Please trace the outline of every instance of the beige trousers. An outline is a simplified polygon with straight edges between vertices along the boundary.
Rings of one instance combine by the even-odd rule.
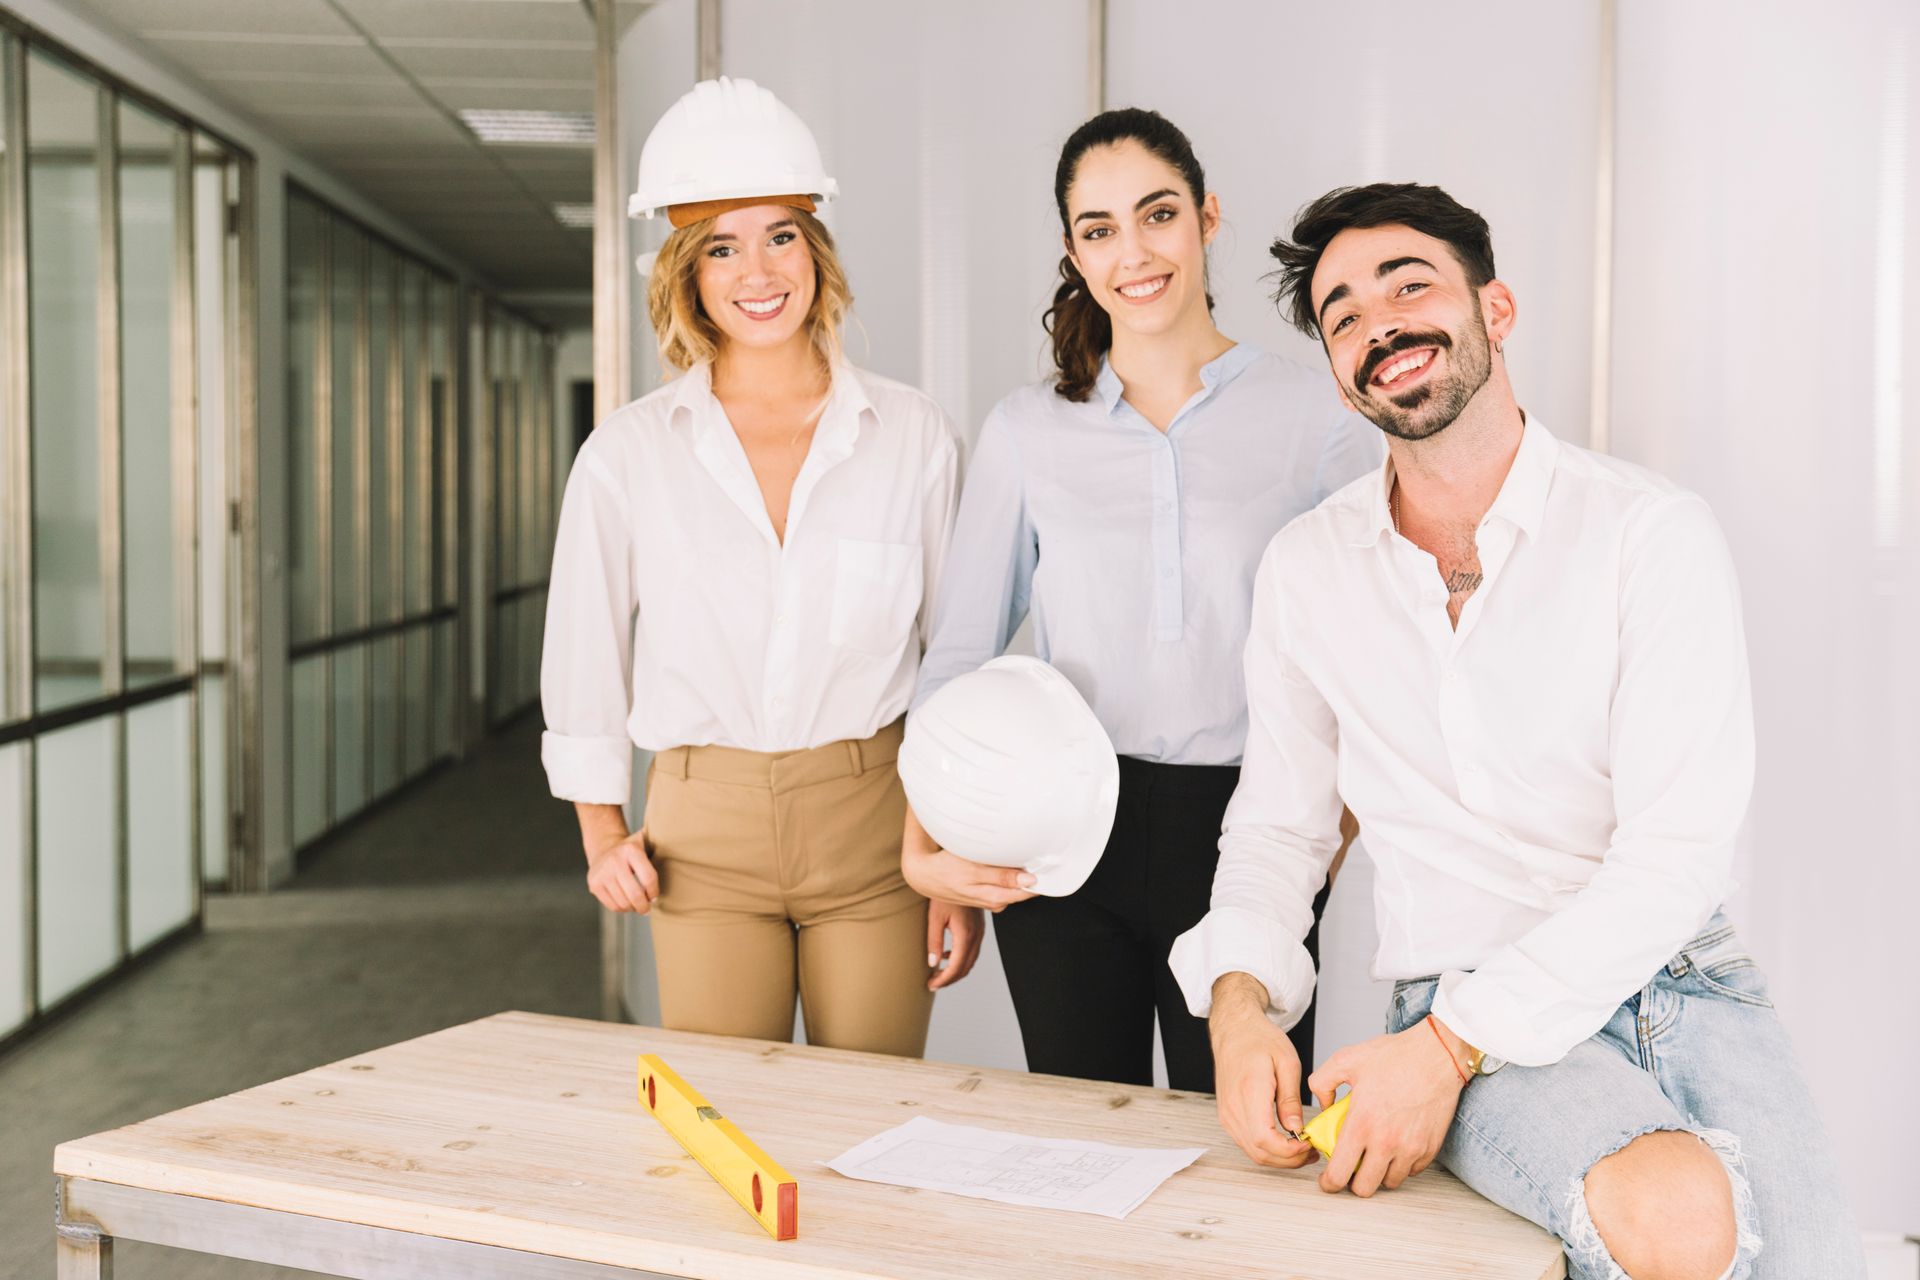
[[[675,1029],[784,1041],[791,1040],[797,994],[809,1043],[907,1056],[923,1053],[932,1004],[926,942],[927,902],[903,881],[899,865],[905,798],[894,766],[903,726],[897,721],[865,741],[840,741],[802,752],[760,753],[721,747],[677,747],[655,755],[648,781],[645,825],[661,886],[652,925],[663,1025]]]

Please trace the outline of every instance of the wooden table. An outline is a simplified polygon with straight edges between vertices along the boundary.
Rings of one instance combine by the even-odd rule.
[[[65,1145],[54,1151],[61,1280],[109,1276],[115,1236],[371,1280],[494,1277],[528,1280],[632,1280],[634,1270],[727,1280],[763,1277],[1272,1276],[1357,1280],[1465,1276],[1535,1280],[1563,1275],[1561,1250],[1553,1238],[1434,1170],[1370,1201],[1320,1193],[1312,1172],[1258,1170],[1219,1131],[1212,1097],[508,1012]],[[1206,1146],[1209,1153],[1121,1221],[848,1180],[820,1166],[857,1142],[916,1115],[1022,1132],[1144,1146]],[[657,1051],[800,1180],[800,1239],[776,1244],[688,1158],[636,1101],[636,1055]]]

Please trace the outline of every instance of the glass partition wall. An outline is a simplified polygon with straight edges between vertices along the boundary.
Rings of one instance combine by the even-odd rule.
[[[456,292],[453,281],[312,194],[290,185],[287,210],[291,695],[291,777],[295,843],[301,849],[455,753],[460,736],[456,667],[458,657],[457,492],[459,434],[454,419]]]
[[[224,879],[230,824],[225,752],[231,707],[207,666],[230,651],[226,580],[227,472],[234,423],[232,300],[243,258],[235,246],[251,160],[180,116],[29,31],[0,20],[0,452],[0,961],[0,1039],[16,1031],[198,920],[204,873]],[[220,764],[206,770],[209,736]]]
[[[485,312],[484,352],[489,422],[490,467],[490,566],[488,720],[497,726],[531,708],[538,700],[539,665],[556,511],[554,489],[553,336],[502,309],[489,306]]]

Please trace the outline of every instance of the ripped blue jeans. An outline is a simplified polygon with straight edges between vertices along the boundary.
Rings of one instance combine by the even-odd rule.
[[[1624,1274],[1606,1250],[1587,1211],[1583,1179],[1592,1165],[1649,1131],[1684,1130],[1700,1136],[1729,1165],[1739,1238],[1731,1280],[1856,1280],[1867,1275],[1862,1247],[1809,1091],[1768,997],[1765,979],[1722,915],[1718,916],[1640,991],[1623,1003],[1603,1029],[1549,1067],[1508,1066],[1467,1086],[1439,1157],[1443,1164],[1478,1193],[1554,1233],[1564,1242],[1572,1280],[1615,1280]],[[1410,1027],[1430,1011],[1436,978],[1397,982],[1387,1020],[1390,1033]]]

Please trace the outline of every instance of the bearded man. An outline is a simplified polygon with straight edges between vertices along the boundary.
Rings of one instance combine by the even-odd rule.
[[[1301,1140],[1301,1065],[1283,1031],[1308,1005],[1316,975],[1301,942],[1339,837],[1343,797],[1376,864],[1377,977],[1396,979],[1386,1035],[1335,1052],[1305,1083],[1325,1103],[1347,1084],[1351,1109],[1320,1185],[1368,1197],[1440,1161],[1475,1190],[1560,1236],[1574,1277],[1864,1277],[1865,1260],[1807,1091],[1760,971],[1721,912],[1753,775],[1754,733],[1739,591],[1724,537],[1704,501],[1646,470],[1560,442],[1516,401],[1503,353],[1517,321],[1514,292],[1496,276],[1487,222],[1436,187],[1382,184],[1334,191],[1309,205],[1272,252],[1281,264],[1279,300],[1296,326],[1322,342],[1342,398],[1387,435],[1388,461],[1277,534],[1260,567],[1245,665],[1251,724],[1241,779],[1226,814],[1209,915],[1177,942],[1170,959],[1193,1014],[1209,1017],[1222,1125],[1254,1161],[1285,1168],[1317,1158]]]

